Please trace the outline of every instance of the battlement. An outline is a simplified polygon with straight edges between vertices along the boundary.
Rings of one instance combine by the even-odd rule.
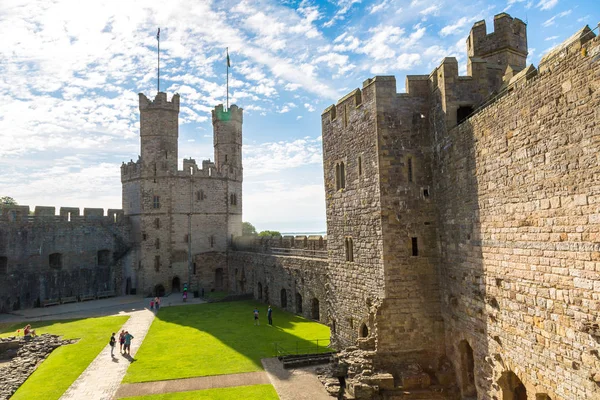
[[[286,235],[273,237],[269,236],[265,237],[257,236],[239,236],[234,238],[233,243],[234,249],[238,251],[245,251],[278,255],[283,256],[291,256],[317,258],[327,258],[327,237],[319,235],[301,236],[290,236]]]
[[[241,123],[243,122],[243,108],[240,108],[236,105],[232,105],[229,109],[225,110],[223,104],[218,104],[212,112],[212,120],[213,124],[220,121],[222,122],[231,121],[235,121]]]
[[[526,24],[521,20],[517,18],[513,18],[509,15],[505,13],[501,13],[494,16],[494,32],[487,34],[486,23],[484,20],[476,22],[473,26],[467,39],[467,51],[469,57],[477,57],[485,59],[491,63],[495,63],[505,65],[512,65],[520,70],[525,67],[526,58],[528,53],[527,46],[527,41]],[[514,54],[510,56],[501,53],[507,51]]]
[[[124,214],[122,209],[108,209],[105,216],[103,208],[84,208],[82,217],[79,207],[60,207],[58,216],[55,212],[56,208],[52,206],[36,206],[32,216],[30,213],[30,207],[21,205],[5,205],[0,210],[0,222],[25,222],[48,221],[65,221],[69,222],[84,221],[89,221],[93,220],[119,223],[124,221]]]
[[[139,93],[139,111],[152,110],[156,110],[160,109],[165,110],[179,112],[180,102],[180,98],[179,94],[174,94],[171,101],[167,101],[167,94],[164,92],[158,92],[153,102],[142,93]]]

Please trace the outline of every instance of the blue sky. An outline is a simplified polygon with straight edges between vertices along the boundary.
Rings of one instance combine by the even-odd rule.
[[[230,101],[244,108],[244,220],[253,223],[259,230],[302,231],[325,231],[325,217],[320,124],[320,112],[373,75],[397,75],[398,91],[402,93],[406,74],[427,74],[446,56],[456,56],[463,74],[467,74],[465,40],[473,23],[485,18],[489,32],[493,31],[493,16],[503,11],[528,22],[529,63],[538,64],[542,55],[587,24],[593,29],[600,20],[600,1],[524,0],[459,2],[446,0],[381,1],[360,0],[218,1],[201,0],[87,1],[31,1],[9,0],[0,7],[0,194],[14,197],[20,204],[28,205],[121,208],[120,162],[138,159],[139,149],[138,92],[154,97],[156,90],[156,29],[161,27],[161,90],[181,95],[179,157],[213,158],[210,110],[225,99],[225,47],[231,55]]]

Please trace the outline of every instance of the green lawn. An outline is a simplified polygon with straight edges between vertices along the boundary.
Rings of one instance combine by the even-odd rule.
[[[212,292],[208,291],[210,292],[205,292],[205,298],[213,300],[220,300],[224,298],[228,295],[228,293],[224,291],[218,291]]]
[[[37,334],[49,333],[59,335],[66,339],[80,338],[77,343],[60,347],[53,351],[50,355],[37,369],[17,391],[11,398],[12,400],[27,399],[43,399],[48,400],[59,399],[60,397],[95,358],[108,342],[112,332],[117,332],[129,317],[125,316],[110,316],[112,317],[93,318],[74,320],[35,322],[31,323]],[[21,323],[3,327],[1,337],[15,336],[16,329],[22,328],[26,323]]]
[[[266,305],[252,301],[214,303],[165,308],[160,310],[135,358],[136,362],[132,363],[123,382],[130,383],[257,371],[263,370],[259,359],[275,355],[273,342],[278,342],[287,348],[292,349],[310,346],[316,347],[312,339],[329,339],[329,327],[277,309],[273,311],[274,326],[268,326],[266,316]],[[261,314],[261,326],[254,326],[252,310],[257,306]]]
[[[229,400],[233,399],[256,400],[278,400],[279,398],[272,385],[255,385],[251,386],[245,386],[226,388],[211,389],[195,391],[172,393],[162,394],[158,395],[140,396],[124,398],[123,400],[186,400],[190,399],[201,400]]]

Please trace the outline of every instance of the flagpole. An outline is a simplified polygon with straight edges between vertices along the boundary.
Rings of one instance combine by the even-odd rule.
[[[157,52],[158,59],[157,63],[158,71],[157,80],[157,84],[158,92],[160,92],[160,28],[158,28],[157,36],[158,46],[158,54]]]
[[[229,67],[229,63],[228,46],[227,48],[227,75],[226,92],[226,98],[227,98],[226,102],[226,106],[227,110],[229,109],[228,96],[228,85]]]

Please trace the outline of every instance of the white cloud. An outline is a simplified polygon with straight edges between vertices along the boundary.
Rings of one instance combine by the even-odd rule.
[[[558,0],[541,0],[536,7],[540,8],[542,10],[549,10],[556,6],[558,4]]]
[[[388,59],[395,57],[395,51],[389,46],[399,43],[404,33],[404,29],[394,26],[386,26],[380,25],[368,31],[373,34],[368,40],[364,42],[362,47],[356,50],[358,52],[366,54],[376,60]]]
[[[369,10],[369,14],[373,14],[378,12],[381,11],[389,6],[389,0],[384,0],[379,3],[375,3],[371,6]]]
[[[436,4],[434,4],[420,11],[419,13],[425,16],[430,15],[438,15],[439,11],[439,6]]]
[[[453,24],[444,26],[441,30],[440,33],[441,36],[446,36],[458,33],[472,20],[466,17],[462,17],[457,21]]]
[[[556,24],[556,20],[557,18],[561,18],[567,16],[571,14],[572,10],[569,9],[569,10],[564,11],[554,16],[547,20],[543,23],[542,24],[543,27],[548,27],[552,26]]]
[[[296,117],[296,120],[299,120],[303,118],[303,117],[299,115],[299,116]]]
[[[551,36],[544,39],[546,41],[551,41],[556,39],[560,36]]]
[[[314,112],[315,110],[314,106],[308,103],[305,103],[304,106],[309,112]]]

